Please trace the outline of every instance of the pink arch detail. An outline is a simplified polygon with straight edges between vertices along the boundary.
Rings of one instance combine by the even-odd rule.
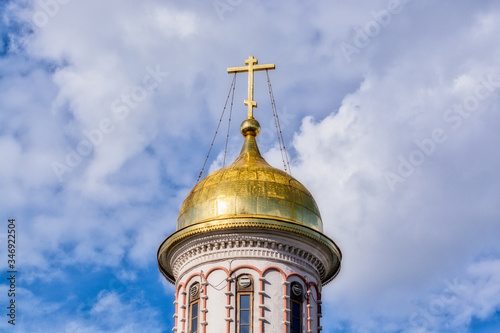
[[[275,270],[279,272],[282,276],[285,281],[286,281],[287,277],[283,270],[278,267],[275,266],[271,266],[264,269],[261,274],[261,277],[263,277],[265,273],[271,270]]]
[[[254,270],[259,273],[260,276],[262,273],[259,269],[254,266],[250,265],[241,265],[236,267],[229,272],[229,275],[233,274],[236,271],[243,268],[248,268]]]

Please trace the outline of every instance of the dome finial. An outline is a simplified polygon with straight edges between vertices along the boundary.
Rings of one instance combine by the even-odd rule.
[[[261,128],[259,122],[253,118],[246,118],[248,119],[244,120],[240,126],[241,134],[245,137],[249,135],[255,137],[259,134]]]

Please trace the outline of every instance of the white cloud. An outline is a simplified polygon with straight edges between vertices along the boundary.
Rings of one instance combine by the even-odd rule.
[[[440,288],[446,279],[471,279],[465,272],[469,267],[476,267],[475,258],[489,249],[500,250],[495,240],[500,232],[497,222],[500,217],[494,203],[500,181],[496,175],[500,162],[491,145],[498,140],[498,134],[491,122],[499,122],[494,107],[499,105],[497,86],[482,99],[459,121],[448,121],[443,115],[456,103],[466,105],[475,95],[478,87],[492,74],[494,82],[498,82],[498,65],[488,57],[482,58],[480,52],[474,60],[466,58],[449,62],[444,53],[430,54],[428,61],[413,65],[421,50],[415,49],[413,53],[401,56],[382,73],[369,72],[357,92],[345,97],[339,110],[319,122],[305,117],[300,132],[295,136],[294,146],[298,154],[298,163],[292,167],[295,176],[306,184],[315,196],[321,209],[326,232],[338,242],[344,254],[343,268],[338,278],[326,290],[327,308],[334,309],[328,323],[338,320],[350,323],[348,331],[374,331],[380,324],[392,323],[381,331],[399,331],[409,325],[408,320],[415,302],[425,301],[430,286]],[[486,318],[479,315],[482,299],[468,310],[450,310],[449,316],[437,319],[433,330],[443,332],[450,324],[465,330],[473,317]],[[495,296],[484,304],[490,316],[500,304],[500,300]],[[412,170],[403,175],[397,171],[402,163],[400,157],[407,161],[413,161]],[[440,137],[447,136],[443,142],[429,143],[435,129],[440,129]],[[400,182],[387,182],[385,175],[389,172],[402,177]],[[445,43],[450,44],[464,37],[458,34]],[[473,53],[476,45],[471,45],[463,51]],[[428,143],[427,154],[421,148],[424,141]]]

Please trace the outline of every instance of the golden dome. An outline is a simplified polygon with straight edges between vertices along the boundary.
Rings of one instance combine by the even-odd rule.
[[[199,223],[204,222],[235,217],[242,218],[246,217],[271,219],[299,224],[315,230],[321,232],[323,228],[319,211],[315,201],[309,191],[293,177],[286,173],[269,165],[261,156],[254,135],[247,135],[240,154],[233,164],[212,173],[194,187],[185,200],[181,208],[177,222],[177,230]]]
[[[177,230],[165,239],[158,250],[158,259],[160,270],[169,281],[175,281],[171,261],[178,246],[201,234],[206,235],[233,230],[242,232],[261,231],[280,232],[291,237],[305,237],[314,243],[319,251],[325,255],[325,269],[320,273],[322,282],[327,283],[333,279],[340,269],[341,251],[332,240],[323,234],[323,225],[317,205],[311,194],[303,185],[290,175],[269,165],[261,156],[255,139],[260,129],[259,123],[253,117],[242,122],[241,131],[246,138],[239,156],[232,164],[209,175],[194,187],[183,203],[177,221]]]

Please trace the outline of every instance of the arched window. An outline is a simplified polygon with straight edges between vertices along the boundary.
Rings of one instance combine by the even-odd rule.
[[[189,320],[188,333],[198,333],[199,331],[198,326],[199,328],[199,309],[200,291],[200,287],[199,283],[194,283],[189,290]]]
[[[252,324],[253,320],[252,316],[253,310],[253,279],[248,275],[241,275],[237,280],[237,319],[236,323],[237,327],[236,333],[252,333],[253,326]]]
[[[291,333],[301,333],[302,331],[303,304],[303,300],[304,296],[303,288],[298,282],[293,282],[290,287],[291,293],[290,301],[291,311]]]

